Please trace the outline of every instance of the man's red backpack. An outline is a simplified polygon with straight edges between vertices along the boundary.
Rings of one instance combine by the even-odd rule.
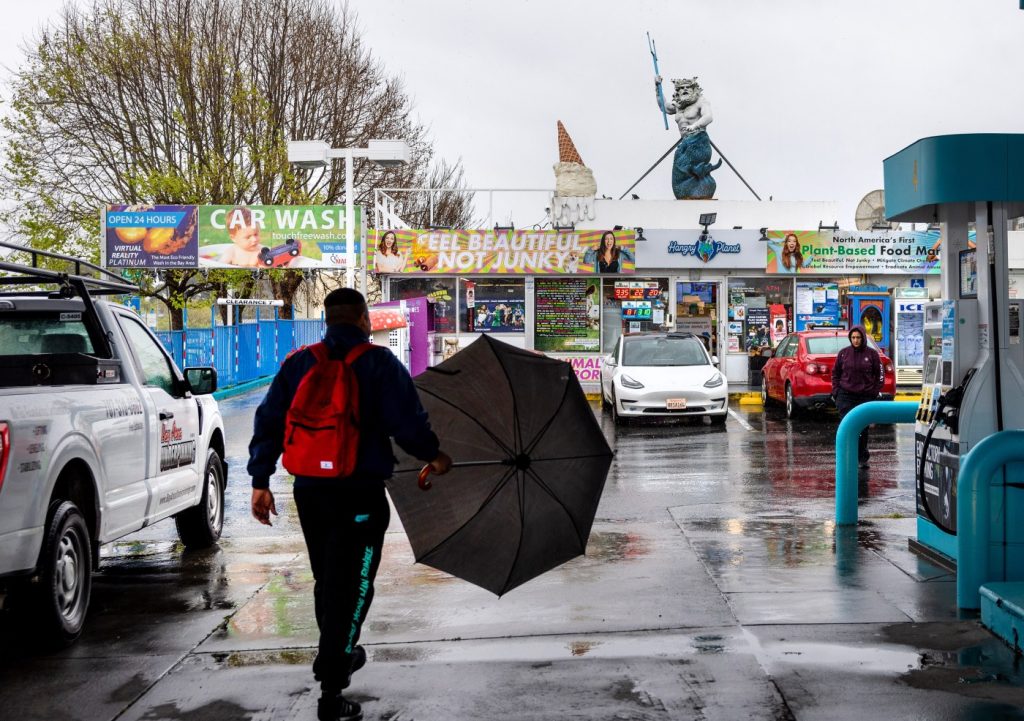
[[[331,359],[326,344],[321,342],[308,347],[318,361],[301,381],[287,414],[282,462],[286,470],[297,476],[328,477],[343,477],[351,475],[355,471],[359,442],[359,388],[357,378],[351,366],[362,354],[375,347],[368,343],[359,344],[350,350],[343,360]]]

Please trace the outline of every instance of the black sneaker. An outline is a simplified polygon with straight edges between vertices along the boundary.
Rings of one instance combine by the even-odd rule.
[[[363,717],[360,704],[346,699],[339,694],[322,696],[318,701],[318,712],[317,716],[319,721],[360,721]]]
[[[352,654],[352,661],[350,669],[345,682],[342,688],[348,688],[351,683],[352,677],[356,671],[359,670],[366,665],[367,657],[365,650],[361,645],[356,645]]]

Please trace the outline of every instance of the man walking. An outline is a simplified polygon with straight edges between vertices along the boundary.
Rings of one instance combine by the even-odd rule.
[[[407,370],[387,348],[358,348],[369,340],[370,326],[368,309],[362,294],[352,289],[337,289],[325,297],[327,330],[323,341],[329,359],[344,360],[354,349],[364,351],[350,362],[358,385],[359,437],[354,472],[345,477],[295,476],[294,497],[314,576],[315,613],[320,632],[319,649],[313,665],[314,676],[322,684],[317,716],[322,721],[354,720],[363,718],[359,704],[341,696],[353,673],[365,664],[367,654],[357,643],[374,592],[373,585],[390,516],[384,481],[393,474],[394,459],[390,438],[411,455],[429,463],[437,475],[448,472],[452,460],[441,450]],[[261,523],[271,526],[270,515],[277,513],[269,482],[285,443],[286,418],[302,380],[318,362],[314,347],[299,350],[285,360],[256,412],[248,471],[252,478],[252,515]],[[321,389],[326,399],[332,393],[330,388]]]
[[[836,404],[841,420],[854,408],[864,403],[877,399],[884,382],[884,378],[879,353],[867,345],[866,332],[862,326],[854,326],[847,335],[851,344],[838,353],[832,372],[832,397]],[[869,461],[869,453],[867,447],[867,430],[860,434],[858,441],[858,460],[861,468],[867,468]]]

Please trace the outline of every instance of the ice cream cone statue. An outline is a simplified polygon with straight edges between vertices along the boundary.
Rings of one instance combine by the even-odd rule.
[[[559,119],[557,127],[559,162],[554,165],[556,188],[551,209],[551,221],[557,225],[568,225],[587,218],[592,219],[593,203],[597,189],[592,170],[585,166],[581,157],[563,123]]]
[[[585,165],[580,155],[566,129],[560,119],[557,124],[559,155],[559,163],[574,163],[580,165]]]

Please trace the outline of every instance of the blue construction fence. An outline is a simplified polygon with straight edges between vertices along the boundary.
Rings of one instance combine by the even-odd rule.
[[[216,368],[220,388],[237,385],[275,374],[283,360],[295,349],[321,341],[326,327],[323,320],[268,320],[247,321],[232,325],[169,331],[154,331],[180,368],[202,366]]]

